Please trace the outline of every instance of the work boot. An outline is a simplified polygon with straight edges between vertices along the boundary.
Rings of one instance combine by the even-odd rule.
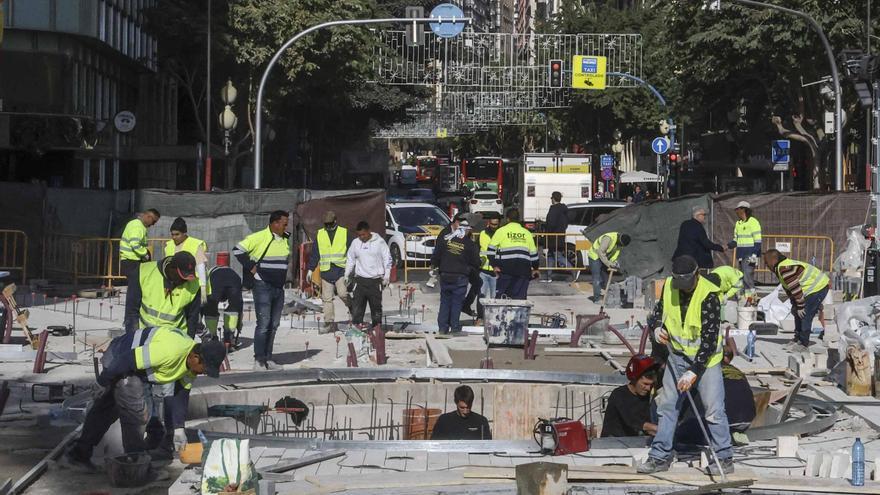
[[[266,369],[270,370],[271,371],[279,371],[284,369],[283,366],[278,364],[272,360],[267,360],[265,363]]]
[[[714,476],[720,476],[722,469],[724,474],[732,474],[734,471],[734,464],[732,458],[728,458],[724,459],[720,459],[721,470],[719,467],[713,460],[707,470],[709,475]]]
[[[651,474],[659,472],[668,471],[672,463],[671,457],[665,460],[655,458],[649,456],[645,462],[638,465],[637,468],[637,473],[644,474]]]
[[[795,339],[793,339],[787,343],[782,346],[784,351],[785,350],[791,350],[794,346],[799,345],[799,341]]]
[[[789,352],[794,353],[808,353],[810,348],[799,343],[795,343],[794,345],[789,348]]]
[[[60,464],[65,467],[72,470],[84,473],[95,473],[99,472],[98,467],[93,464],[91,460],[79,454],[75,448],[70,448],[60,460]]]
[[[320,327],[318,333],[321,334],[328,334],[333,333],[339,330],[336,322],[330,322]]]
[[[253,371],[263,371],[267,369],[266,363],[264,361],[256,360],[255,359],[253,366]]]

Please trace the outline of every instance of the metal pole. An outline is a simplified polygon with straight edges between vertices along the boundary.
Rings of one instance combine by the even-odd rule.
[[[832,79],[835,95],[835,162],[834,185],[836,191],[843,191],[843,166],[842,105],[842,94],[838,70],[833,51],[821,26],[809,15],[803,12],[771,4],[750,0],[730,0],[734,2],[755,7],[761,7],[776,10],[800,17],[808,22],[819,36],[825,50],[831,70]]]
[[[205,119],[206,147],[204,174],[205,182],[205,190],[210,190],[212,160],[211,153],[211,139],[210,132],[212,119],[211,118],[211,106],[210,102],[211,96],[211,40],[212,28],[211,30],[212,19],[211,15],[212,0],[207,0],[207,36],[206,59],[206,115]],[[199,190],[199,185],[197,182],[195,190]]]
[[[471,17],[465,17],[460,19],[424,18],[420,19],[416,18],[407,19],[403,18],[368,19],[332,21],[313,26],[295,35],[282,45],[269,62],[261,78],[256,99],[254,143],[254,189],[261,189],[262,149],[262,109],[264,93],[269,74],[283,53],[298,40],[309,33],[328,27],[347,25],[363,25],[389,23],[418,23],[441,22],[458,22],[471,23]]]
[[[880,135],[875,135],[873,140],[875,148],[870,177],[871,189],[875,207],[875,228],[880,224],[880,190],[877,189],[880,184],[880,180],[878,180],[878,174],[880,174]],[[874,129],[875,134],[880,134],[880,82],[873,82],[873,107]]]

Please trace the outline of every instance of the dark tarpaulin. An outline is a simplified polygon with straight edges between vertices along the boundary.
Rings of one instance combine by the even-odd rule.
[[[322,227],[322,218],[325,212],[331,210],[336,213],[338,224],[349,229],[352,236],[355,226],[362,220],[368,221],[372,231],[384,236],[385,232],[385,190],[342,195],[318,199],[313,199],[298,205],[293,223],[305,233],[305,238],[298,241],[303,242],[313,241],[318,229]]]

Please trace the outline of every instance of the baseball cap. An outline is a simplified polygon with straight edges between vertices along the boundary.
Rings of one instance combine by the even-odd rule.
[[[745,201],[740,201],[737,205],[735,209],[746,208],[750,209],[751,207],[749,202]]]
[[[225,346],[219,339],[213,339],[201,344],[199,355],[205,367],[205,373],[210,377],[215,378],[219,377],[220,368],[226,356],[227,351]]]
[[[691,289],[698,270],[698,265],[695,259],[688,255],[684,255],[678,257],[673,260],[672,275],[672,287],[679,290],[684,289]]]
[[[195,279],[195,272],[196,260],[191,253],[184,251],[179,251],[173,255],[171,264],[176,270],[181,279],[189,281]]]
[[[323,223],[325,224],[334,222],[337,220],[337,216],[335,212],[336,211],[329,210],[323,214]]]

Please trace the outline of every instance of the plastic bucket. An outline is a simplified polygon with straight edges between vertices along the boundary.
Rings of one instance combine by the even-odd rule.
[[[142,487],[147,481],[147,477],[150,465],[150,456],[146,454],[127,454],[109,458],[106,461],[107,471],[112,485],[116,487]]]
[[[532,303],[526,300],[504,299],[483,299],[482,303],[484,310],[484,329],[488,344],[523,346],[526,338]]]
[[[755,321],[756,316],[757,308],[749,306],[737,307],[737,329],[749,329],[750,325]]]
[[[224,266],[228,267],[230,262],[230,253],[226,251],[223,251],[216,253],[216,266]]]
[[[403,409],[403,440],[430,440],[433,429],[441,413],[440,409],[431,408],[427,409],[421,408]]]

